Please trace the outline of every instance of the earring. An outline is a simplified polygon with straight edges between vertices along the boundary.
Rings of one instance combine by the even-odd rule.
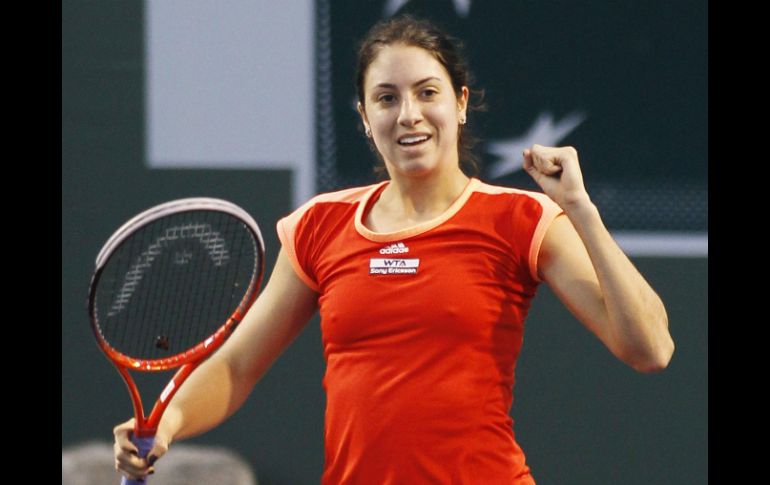
[[[466,123],[466,119],[467,118],[464,117],[460,118],[460,122],[459,120],[460,125],[465,125]]]
[[[365,130],[365,134],[367,138],[371,138],[372,136],[371,131],[369,127],[366,127]]]

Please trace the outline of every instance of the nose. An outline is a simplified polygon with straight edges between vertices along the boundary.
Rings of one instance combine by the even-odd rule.
[[[412,127],[419,123],[422,119],[422,117],[419,105],[416,101],[408,97],[406,97],[401,104],[398,120],[399,124],[406,127]]]

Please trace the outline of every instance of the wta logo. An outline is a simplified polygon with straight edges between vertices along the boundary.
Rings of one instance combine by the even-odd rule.
[[[409,253],[409,248],[402,242],[392,244],[386,247],[379,250],[379,254],[398,254]]]
[[[369,275],[412,275],[417,274],[419,266],[420,260],[416,258],[414,259],[397,259],[371,258]]]

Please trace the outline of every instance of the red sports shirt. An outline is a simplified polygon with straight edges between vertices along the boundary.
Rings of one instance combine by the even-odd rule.
[[[277,223],[279,238],[298,276],[318,293],[326,368],[324,384],[327,394],[324,485],[479,484],[534,484],[523,453],[514,438],[510,413],[515,364],[522,344],[525,317],[538,285],[537,256],[547,227],[562,210],[544,194],[488,185],[473,177],[462,194],[442,216],[406,230],[390,233],[375,233],[364,227],[365,214],[389,182],[319,195]]]

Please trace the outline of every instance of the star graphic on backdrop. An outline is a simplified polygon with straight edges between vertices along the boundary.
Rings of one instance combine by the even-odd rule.
[[[488,166],[487,175],[492,178],[498,178],[515,172],[521,169],[523,164],[523,150],[530,147],[535,143],[547,146],[555,146],[585,120],[586,115],[579,112],[573,113],[562,118],[558,123],[554,123],[552,114],[543,111],[526,133],[517,137],[491,141],[486,144],[486,152],[502,158]]]
[[[405,5],[410,0],[388,0],[385,5],[383,12],[383,17],[389,17],[396,13],[399,9]],[[456,13],[462,17],[467,17],[471,6],[471,0],[453,0]]]

